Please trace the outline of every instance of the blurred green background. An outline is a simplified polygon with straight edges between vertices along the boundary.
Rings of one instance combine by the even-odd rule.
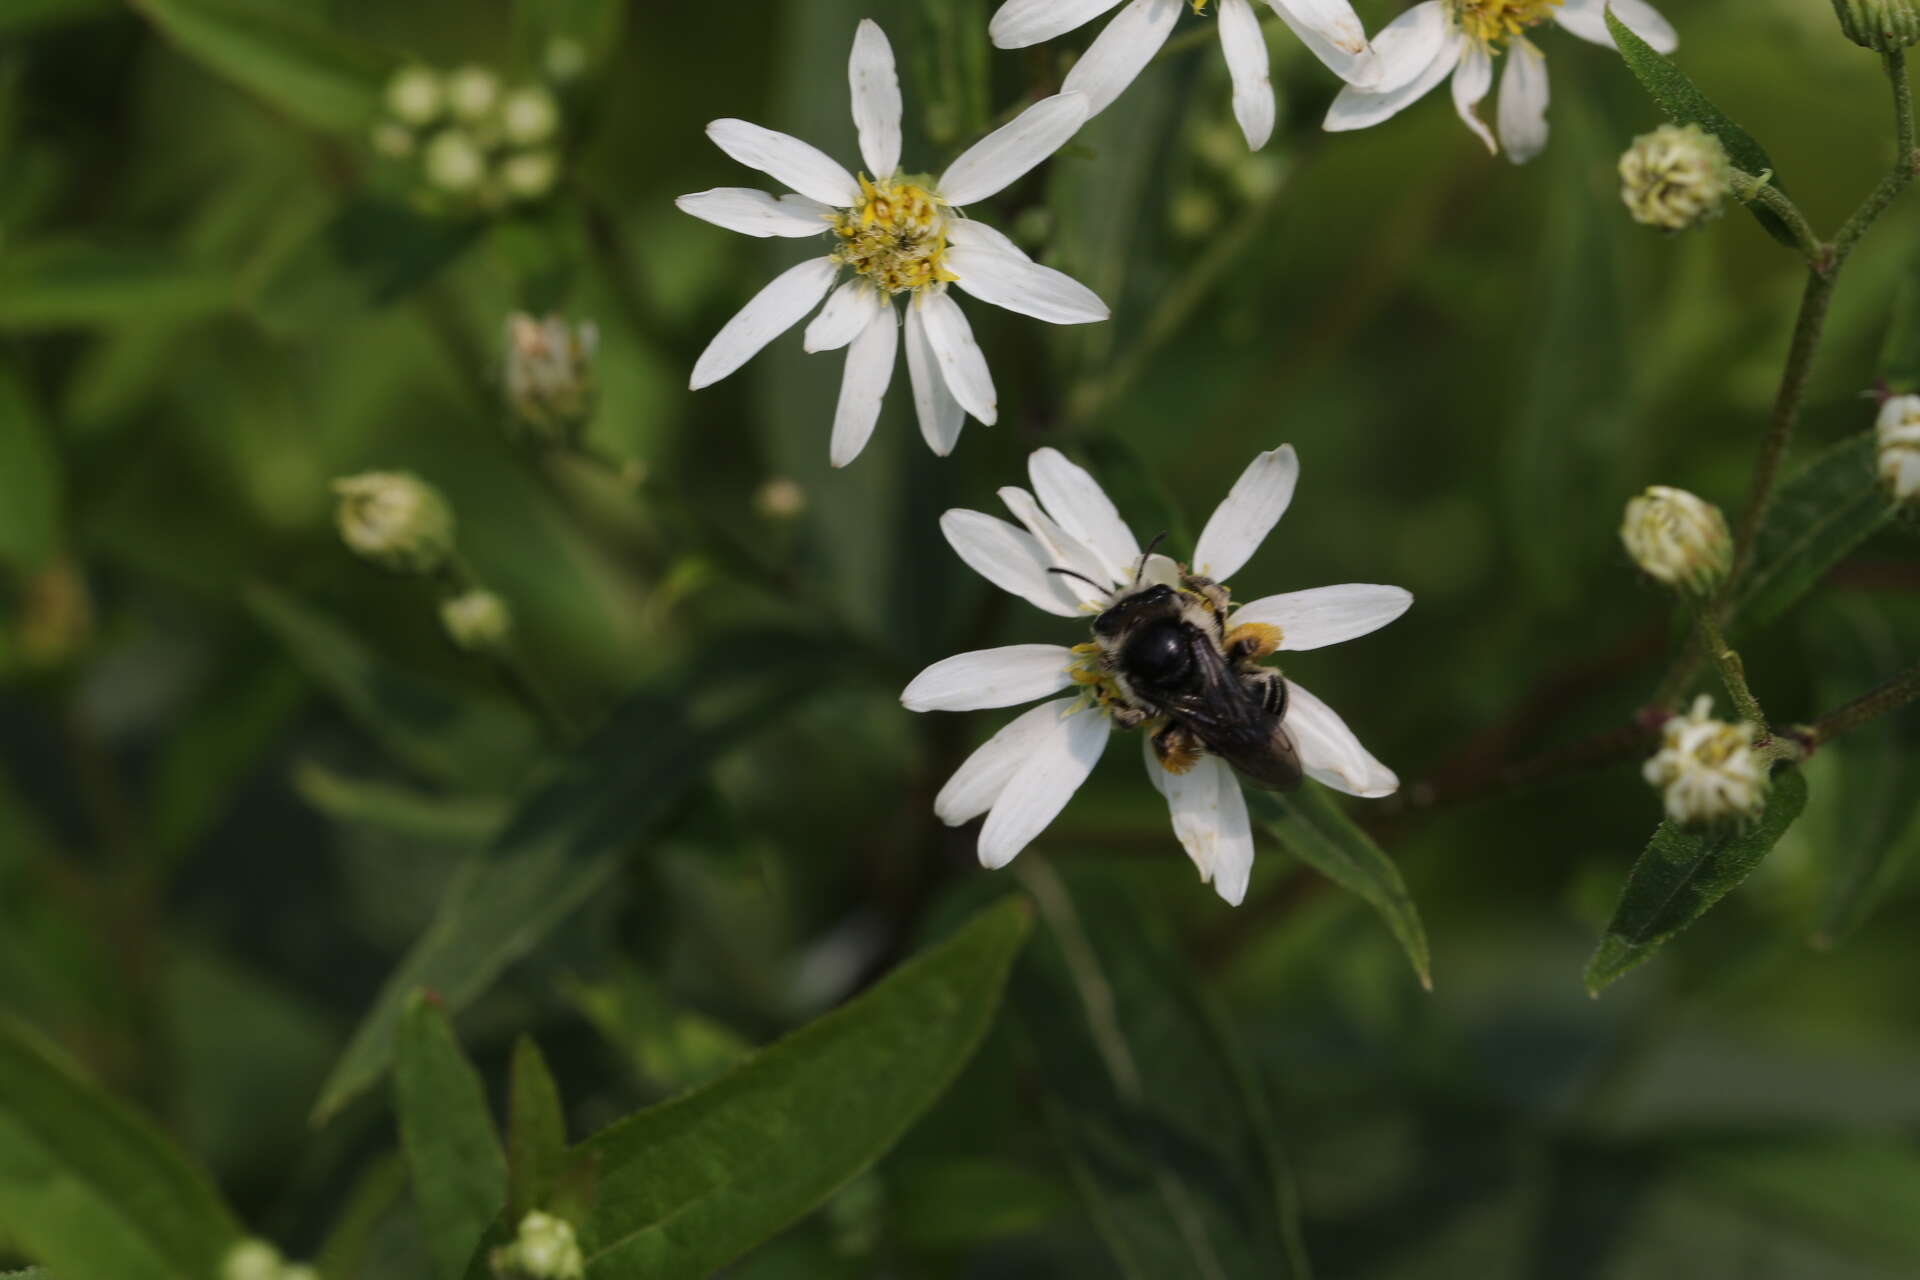
[[[1831,747],[1810,763],[1811,808],[1738,895],[1597,1002],[1580,971],[1659,812],[1633,760],[1537,789],[1426,807],[1427,791],[1627,721],[1652,693],[1673,639],[1667,599],[1635,575],[1614,534],[1624,499],[1648,483],[1678,484],[1737,510],[1784,351],[1801,272],[1743,213],[1676,239],[1634,227],[1618,204],[1614,158],[1658,117],[1615,55],[1550,30],[1553,144],[1525,169],[1487,156],[1439,93],[1362,135],[1319,134],[1333,79],[1270,23],[1283,120],[1266,152],[1245,154],[1211,36],[1163,59],[1052,163],[992,202],[991,219],[1114,306],[1110,324],[1057,330],[977,304],[967,308],[999,382],[1002,417],[938,461],[920,443],[902,371],[871,447],[844,472],[826,466],[839,358],[803,356],[796,330],[716,388],[688,394],[685,374],[718,325],[803,247],[744,239],[676,212],[675,194],[758,181],[703,139],[707,119],[740,115],[852,158],[844,59],[858,18],[881,20],[901,57],[909,168],[936,171],[1007,106],[1053,90],[1079,35],[1019,54],[985,48],[986,0],[708,4],[300,0],[6,0],[0,40],[0,1000],[204,1160],[250,1229],[313,1257],[354,1203],[373,1225],[346,1276],[427,1275],[419,1227],[392,1170],[384,1087],[308,1117],[388,976],[433,920],[460,929],[461,1035],[495,1090],[516,1032],[539,1036],[581,1132],[691,1085],[870,982],[973,905],[1006,891],[1070,894],[1091,955],[1107,965],[1146,1095],[1110,1106],[1078,1027],[1086,994],[1049,933],[1015,970],[1004,1013],[963,1077],[888,1157],[733,1272],[746,1276],[1284,1275],[1283,1241],[1328,1277],[1864,1277],[1920,1274],[1920,1014],[1911,996],[1919,725],[1909,713]],[[1292,441],[1304,472],[1292,511],[1235,584],[1244,596],[1354,580],[1406,585],[1415,609],[1381,634],[1288,662],[1408,784],[1396,801],[1352,807],[1403,868],[1432,940],[1435,990],[1423,993],[1379,918],[1263,840],[1248,904],[1234,911],[1198,882],[1124,743],[1013,872],[986,873],[930,813],[939,782],[1004,715],[913,717],[896,694],[921,665],[966,647],[1074,637],[1074,626],[990,597],[937,536],[939,511],[996,504],[1041,444],[1088,462],[1143,533],[1166,510],[1176,556],[1254,452]],[[333,531],[331,479],[365,469],[411,469],[449,496],[466,560],[513,607],[526,658],[579,721],[615,716],[592,841],[452,926],[445,915],[523,789],[556,774],[536,727],[488,667],[442,638],[427,588],[354,560]],[[1890,133],[1875,59],[1839,38],[1825,0],[1667,0],[1687,71],[1771,150],[1782,184],[1830,231],[1878,179]],[[404,59],[535,77],[556,33],[589,54],[564,84],[564,173],[551,197],[487,217],[408,211],[408,176],[367,146],[384,75]],[[1743,649],[1775,719],[1810,719],[1911,658],[1920,617],[1911,539],[1884,532]],[[596,463],[515,443],[500,390],[502,322],[517,307],[598,324]],[[1864,429],[1896,287],[1920,224],[1910,204],[1875,229],[1844,281],[1796,460]],[[1165,1199],[1167,1179],[1220,1242],[1197,1251]],[[805,511],[770,512],[764,485],[797,483]]]

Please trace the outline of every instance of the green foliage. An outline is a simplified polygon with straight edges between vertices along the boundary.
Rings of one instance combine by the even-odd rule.
[[[507,1171],[480,1077],[462,1052],[445,1009],[428,993],[416,992],[403,1018],[395,1052],[394,1105],[410,1170],[413,1195],[440,1277],[461,1276],[478,1241],[506,1198]]]
[[[58,549],[62,534],[65,483],[60,460],[47,425],[31,397],[31,392],[14,370],[0,364],[0,565],[29,570],[44,567]]]
[[[119,326],[162,319],[183,320],[215,314],[233,307],[236,287],[231,275],[217,266],[200,264],[158,250],[100,246],[68,238],[11,247],[0,265],[0,329],[16,332]]]
[[[481,237],[481,225],[474,221],[429,217],[381,199],[365,198],[350,202],[334,214],[319,221],[284,252],[261,267],[245,298],[246,306],[272,331],[294,335],[347,321],[406,297],[449,267]]]
[[[1875,433],[1870,429],[1831,446],[1778,490],[1756,540],[1753,567],[1742,583],[1737,604],[1738,624],[1747,629],[1765,628],[1813,589],[1836,565],[1894,517],[1894,506],[1875,473]]]
[[[507,1220],[516,1223],[531,1209],[552,1207],[552,1199],[565,1172],[567,1148],[566,1123],[559,1092],[542,1054],[530,1036],[523,1036],[515,1043],[511,1067],[506,1156],[508,1177]]]

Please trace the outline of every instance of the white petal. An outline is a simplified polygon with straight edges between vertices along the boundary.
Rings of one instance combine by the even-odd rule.
[[[1159,763],[1152,750],[1150,738],[1144,738],[1146,769],[1150,780],[1167,800],[1175,834],[1197,867],[1204,882],[1211,881],[1221,897],[1233,906],[1243,902],[1250,875],[1254,852],[1252,832],[1242,789],[1230,766],[1213,755],[1205,755],[1185,774],[1172,774]]]
[[[858,26],[849,64],[849,77],[853,117],[858,130],[861,153],[870,174],[877,179],[889,178],[898,167],[901,147],[902,98],[892,49],[882,29],[870,19],[863,19]]]
[[[1060,691],[1072,685],[1069,669],[1075,657],[1070,649],[1059,645],[1027,644],[963,653],[935,663],[920,673],[901,694],[901,702],[909,711],[963,711],[1016,705]]]
[[[998,496],[1021,521],[1049,558],[1050,565],[1072,570],[1074,575],[1054,574],[1085,605],[1103,605],[1110,592],[1097,585],[1103,577],[1103,565],[1091,548],[1067,532],[1045,512],[1032,494],[1014,485],[998,489]]]
[[[766,192],[749,188],[716,188],[678,197],[675,202],[682,211],[724,228],[755,237],[783,237],[796,238],[820,234],[827,230],[832,211],[829,207],[793,194],[778,198]]]
[[[1381,69],[1378,84],[1368,90],[1349,85],[1333,101],[1322,127],[1329,131],[1348,131],[1369,127],[1393,116],[1431,90],[1456,67],[1465,40],[1446,18],[1438,0],[1428,0],[1405,14],[1374,38],[1373,45]]]
[[[1671,24],[1644,0],[1612,0],[1612,8],[1617,17],[1658,52],[1669,53],[1677,48],[1678,36]],[[1604,20],[1608,0],[1565,0],[1564,4],[1553,11],[1554,20],[1565,29],[1582,38],[1607,47],[1614,47],[1614,42]]]
[[[926,289],[918,292],[912,305],[921,308],[924,332],[946,385],[954,397],[974,418],[991,426],[997,419],[997,400],[990,372],[963,313],[945,290]]]
[[[775,278],[722,327],[697,361],[690,380],[690,389],[701,389],[729,375],[775,338],[798,322],[827,293],[839,266],[830,256],[803,261]]]
[[[1270,6],[1293,33],[1321,62],[1348,84],[1363,88],[1377,87],[1384,71],[1351,8],[1342,0],[1267,0]],[[1311,24],[1305,18],[1314,14],[1315,22]]]
[[[1066,274],[1031,261],[1024,254],[1014,256],[977,244],[952,244],[944,258],[948,269],[956,276],[959,287],[983,301],[1054,324],[1076,324],[1098,322],[1109,318],[1109,310],[1095,293]],[[955,220],[954,226],[966,221]]]
[[[728,118],[712,121],[705,131],[718,147],[735,160],[768,174],[798,193],[835,207],[850,207],[860,199],[857,181],[841,165],[813,146],[791,136],[741,120]]]
[[[1132,0],[1097,37],[1063,80],[1063,90],[1082,93],[1088,98],[1088,115],[1096,115],[1107,108],[1133,81],[1165,43],[1173,28],[1185,0]]]
[[[1469,42],[1464,51],[1452,79],[1452,96],[1456,110],[1463,122],[1480,137],[1491,153],[1498,153],[1498,146],[1492,132],[1477,114],[1477,107],[1491,89],[1493,78],[1492,58],[1483,45]]]
[[[961,560],[989,582],[1047,612],[1064,617],[1083,617],[1078,597],[1068,590],[1067,579],[1048,571],[1054,560],[1031,534],[991,515],[964,509],[946,511],[939,522],[943,533]]]
[[[1231,577],[1254,553],[1291,502],[1299,471],[1297,456],[1290,444],[1258,455],[1211,516],[1195,547],[1193,563],[1197,572],[1221,582]]]
[[[1280,629],[1283,650],[1308,650],[1336,644],[1371,633],[1400,617],[1412,605],[1412,593],[1394,585],[1346,584],[1279,594],[1251,601],[1232,613],[1229,626],[1260,622]]]
[[[883,302],[869,312],[870,319],[848,350],[830,443],[830,463],[835,467],[843,467],[855,459],[868,441],[877,422],[895,364],[899,330],[898,321],[891,303]]]
[[[994,868],[1004,867],[1056,817],[1096,764],[1109,737],[1109,723],[1104,715],[1082,706],[1078,698],[1068,698],[1041,705],[1059,710],[1049,731],[1036,740],[1030,753],[1001,790],[978,836],[978,855],[983,866]]]
[[[1297,748],[1304,771],[1314,780],[1344,793],[1374,799],[1391,794],[1399,787],[1396,775],[1368,753],[1337,713],[1296,683],[1288,680],[1289,698],[1283,725]]]
[[[947,456],[955,446],[965,422],[965,412],[948,388],[925,332],[919,308],[911,304],[906,307],[905,334],[906,355],[917,415],[923,437],[936,456]]]
[[[1259,150],[1269,140],[1275,121],[1275,100],[1269,73],[1269,58],[1264,35],[1249,0],[1220,0],[1217,18],[1221,46],[1233,85],[1233,109],[1250,149]]]
[[[1035,103],[1015,119],[991,133],[961,154],[935,183],[937,193],[952,205],[963,205],[997,194],[1045,160],[1069,140],[1091,114],[1085,97],[1065,91]]]
[[[990,20],[989,35],[994,45],[1004,49],[1022,48],[1048,40],[1073,29],[1113,8],[1120,0],[1006,0]]]
[[[1060,699],[1031,708],[1001,728],[967,758],[938,793],[934,803],[935,814],[948,826],[959,826],[988,812],[1010,779],[1026,763],[1038,741],[1055,730],[1062,708],[1073,704],[1074,699]]]
[[[1030,455],[1028,470],[1034,491],[1047,513],[1063,531],[1090,549],[1099,560],[1107,581],[1126,583],[1135,573],[1141,550],[1133,534],[1121,518],[1116,507],[1092,475],[1053,448],[1043,448]]]
[[[852,342],[868,324],[881,301],[875,290],[863,279],[856,277],[843,283],[829,295],[825,304],[803,333],[803,349],[809,353],[837,350]]]
[[[1499,134],[1509,160],[1516,164],[1524,163],[1540,153],[1547,143],[1549,131],[1546,115],[1549,102],[1549,81],[1545,56],[1529,40],[1517,39],[1510,46],[1502,75],[1497,115]]]

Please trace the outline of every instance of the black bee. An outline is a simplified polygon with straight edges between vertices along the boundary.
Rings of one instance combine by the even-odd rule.
[[[1179,588],[1158,584],[1141,587],[1116,601],[1096,618],[1092,626],[1103,672],[1111,677],[1121,696],[1108,709],[1121,727],[1136,727],[1158,718],[1166,721],[1151,740],[1157,757],[1172,772],[1186,772],[1205,750],[1221,757],[1257,786],[1275,791],[1297,788],[1303,775],[1296,747],[1282,726],[1289,698],[1282,674],[1255,661],[1273,649],[1271,628],[1249,627],[1226,631],[1228,600],[1225,590],[1208,578],[1183,574]]]

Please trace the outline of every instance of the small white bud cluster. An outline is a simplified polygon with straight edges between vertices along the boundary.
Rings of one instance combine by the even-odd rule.
[[[521,1219],[514,1242],[492,1251],[490,1262],[495,1275],[502,1280],[579,1280],[584,1274],[584,1261],[573,1226],[565,1219],[534,1209]]]
[[[1686,491],[1664,486],[1652,486],[1628,502],[1620,534],[1624,546],[1640,569],[1665,584],[1703,596],[1709,594],[1731,568],[1734,547],[1725,517],[1717,507]]]
[[[506,322],[504,382],[508,406],[516,422],[537,438],[557,443],[574,441],[592,413],[595,397],[593,362],[598,342],[597,328],[589,322],[571,326],[557,314],[538,319],[525,313],[513,313]]]
[[[451,509],[436,489],[407,472],[369,472],[333,481],[333,489],[340,498],[336,515],[340,536],[355,553],[392,570],[416,574],[435,574],[447,564],[454,548],[454,517]]]
[[[1920,43],[1920,0],[1834,0],[1834,7],[1844,33],[1855,43],[1877,52],[1889,53]]]
[[[512,634],[512,619],[509,607],[499,595],[483,588],[472,588],[442,600],[440,607],[440,615],[444,629],[457,646],[471,652],[490,652],[503,650]]]
[[[319,1272],[309,1265],[288,1263],[272,1244],[264,1240],[253,1238],[236,1243],[222,1262],[220,1280],[319,1280]]]
[[[1920,501],[1920,396],[1905,395],[1888,398],[1882,408],[1877,421],[1877,469],[1881,480],[1896,501],[1905,504]]]
[[[1643,774],[1648,783],[1662,792],[1666,817],[1681,825],[1700,825],[1726,821],[1746,821],[1758,816],[1765,808],[1769,783],[1768,763],[1754,745],[1755,725],[1732,724],[1711,718],[1711,697],[1701,694],[1688,714],[1674,717],[1664,725],[1662,747],[1644,766]]]
[[[507,87],[493,70],[473,64],[445,73],[417,64],[397,71],[388,83],[385,99],[387,114],[371,131],[372,146],[379,154],[398,161],[418,157],[423,190],[416,194],[423,204],[445,212],[496,208],[509,203],[535,201],[547,195],[560,180],[561,162],[557,145],[563,122],[559,102],[549,89],[536,83]]]
[[[790,477],[776,476],[764,482],[755,493],[753,501],[756,512],[767,520],[784,521],[796,518],[806,510],[808,500],[805,489]]]
[[[1619,160],[1622,200],[1637,223],[1676,232],[1701,225],[1720,216],[1731,188],[1729,159],[1720,140],[1697,125],[1667,125],[1636,138]]]

